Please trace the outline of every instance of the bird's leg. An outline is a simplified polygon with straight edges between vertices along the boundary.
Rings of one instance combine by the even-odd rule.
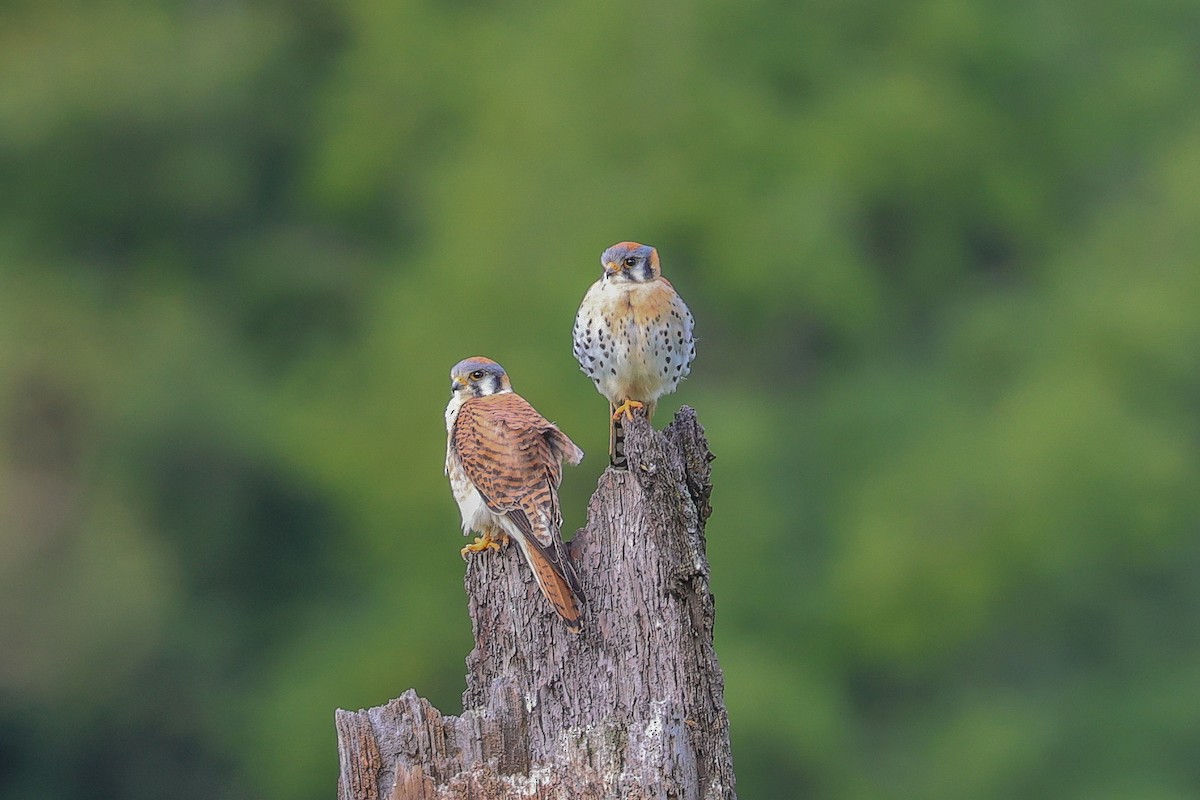
[[[615,407],[612,417],[615,422],[623,415],[628,421],[633,419],[633,409],[645,409],[645,404],[639,401],[629,399],[625,399],[620,404]]]
[[[509,542],[509,536],[494,526],[489,525],[482,531],[482,535],[475,538],[474,542],[461,548],[460,553],[465,561],[469,552],[482,552],[490,549],[500,552],[502,548],[507,546]]]

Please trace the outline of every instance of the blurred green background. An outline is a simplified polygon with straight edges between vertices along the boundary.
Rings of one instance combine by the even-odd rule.
[[[652,243],[698,321],[694,376],[661,405],[661,425],[682,402],[697,407],[717,457],[709,545],[739,791],[743,798],[1190,798],[1200,795],[1200,51],[1200,8],[1192,1],[966,0],[647,3],[322,0],[260,2],[14,1],[0,9],[0,792],[10,798],[332,798],[337,770],[333,708],[377,705],[410,687],[457,713],[469,640],[457,513],[441,474],[449,366],[478,352],[504,363],[518,390],[590,452],[564,483],[568,530],[575,529],[606,458],[606,405],[572,361],[570,323],[606,246],[626,238]]]

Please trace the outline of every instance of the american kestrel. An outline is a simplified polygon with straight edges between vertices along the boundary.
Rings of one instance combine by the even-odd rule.
[[[562,520],[557,494],[564,460],[576,465],[583,457],[583,451],[512,389],[509,377],[499,364],[485,357],[472,357],[457,363],[451,371],[451,398],[445,413],[448,438],[445,470],[461,513],[464,536],[475,530],[481,535],[461,553],[500,550],[510,537],[516,541],[545,596],[571,632],[580,631],[580,588],[560,535]]]
[[[634,408],[643,408],[649,420],[660,397],[675,390],[680,380],[688,375],[695,355],[692,314],[668,280],[662,276],[659,255],[654,247],[633,242],[622,242],[609,247],[601,256],[603,274],[584,295],[573,329],[573,350],[581,368],[610,403],[610,461],[614,466],[625,467],[623,419],[631,419]]]

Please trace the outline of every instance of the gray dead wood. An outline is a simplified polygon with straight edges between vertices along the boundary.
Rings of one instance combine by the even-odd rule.
[[[467,658],[468,674],[462,716],[443,715],[411,689],[382,707],[335,713],[340,763],[338,800],[448,800],[452,798],[594,798],[706,800],[736,798],[721,671],[713,648],[714,608],[703,527],[710,513],[710,452],[694,410],[684,407],[661,434],[639,418],[627,427],[628,472],[606,469],[590,502],[586,527],[578,531],[569,547],[587,599],[583,634],[570,635],[543,599],[516,548],[470,559],[465,579],[476,646]]]

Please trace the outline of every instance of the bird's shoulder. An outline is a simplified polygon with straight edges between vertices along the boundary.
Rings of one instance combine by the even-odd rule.
[[[671,311],[686,307],[672,285],[664,278],[660,277],[639,286],[637,291],[630,294],[630,304],[636,316],[640,318],[660,318],[668,315]]]
[[[469,426],[477,430],[482,429],[516,431],[538,431],[551,424],[528,402],[513,391],[470,399],[464,403],[459,413],[456,429],[460,426]]]

